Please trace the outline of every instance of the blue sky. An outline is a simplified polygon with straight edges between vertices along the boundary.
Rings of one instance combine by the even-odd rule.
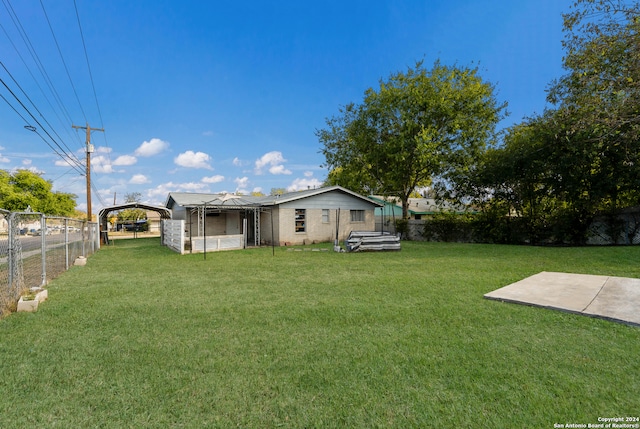
[[[85,178],[58,154],[66,152],[84,162],[85,131],[72,129],[72,124],[106,129],[91,136],[95,151],[92,156],[93,212],[105,205],[123,201],[125,194],[139,192],[144,202],[162,205],[171,191],[202,192],[270,192],[271,188],[303,189],[320,185],[327,175],[315,131],[344,104],[361,101],[365,90],[422,59],[428,67],[438,58],[445,65],[478,66],[482,77],[496,86],[499,101],[508,101],[510,116],[499,125],[501,129],[544,110],[547,85],[562,74],[562,15],[574,0],[390,0],[301,2],[158,0],[14,0],[4,0],[0,6],[0,77],[9,88],[0,84],[0,130],[0,169],[28,168],[41,173],[59,191],[77,194],[78,208],[86,211]],[[25,129],[25,125],[36,126],[36,132]]]

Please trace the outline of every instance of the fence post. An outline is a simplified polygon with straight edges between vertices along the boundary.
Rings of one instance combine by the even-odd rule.
[[[65,256],[65,270],[69,270],[69,250],[68,229],[68,219],[65,218],[63,223],[64,227],[64,236]]]
[[[8,283],[9,293],[11,294],[13,287],[14,277],[15,257],[14,252],[15,246],[14,241],[15,239],[14,234],[15,215],[17,215],[13,212],[8,215],[8,250],[7,254],[8,258]]]
[[[46,219],[44,214],[40,214],[41,234],[41,255],[42,261],[41,286],[46,285],[46,245],[46,240],[47,228]]]

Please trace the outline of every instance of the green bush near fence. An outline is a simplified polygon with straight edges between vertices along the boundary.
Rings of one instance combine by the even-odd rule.
[[[628,244],[637,243],[640,229],[640,215],[635,209],[619,215],[601,215],[589,220],[575,219],[575,214],[569,210],[556,210],[554,216],[538,215],[534,218],[530,216],[508,216],[509,208],[490,206],[478,212],[468,213],[460,213],[443,211],[429,215],[422,219],[423,224],[421,234],[423,239],[429,241],[510,244],[557,245],[585,245],[592,237],[602,244]],[[585,224],[590,226],[585,230]]]
[[[640,247],[554,248],[437,243],[403,242],[400,253],[333,253],[330,245],[299,248],[265,248],[181,256],[159,245],[158,239],[119,240],[90,257],[85,267],[75,267],[50,283],[49,298],[35,314],[17,313],[0,321],[0,427],[133,427],[137,428],[264,427],[435,427],[548,428],[557,423],[596,424],[599,417],[638,416],[640,328],[562,312],[485,300],[483,294],[543,270],[640,277]]]

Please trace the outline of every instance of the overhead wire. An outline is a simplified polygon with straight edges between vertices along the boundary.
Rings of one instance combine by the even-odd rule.
[[[9,106],[25,123],[25,128],[36,133],[53,151],[57,155],[82,176],[87,176],[83,169],[87,166],[78,159],[26,92],[9,71],[6,66],[2,63],[4,69],[40,117],[40,122],[36,117],[5,81],[0,78],[2,84],[27,114],[23,114],[16,106],[1,93],[0,96]],[[12,5],[10,0],[2,0],[3,4],[19,35],[22,40],[45,83],[53,97],[58,108],[54,108],[49,98],[36,78],[19,50],[7,31],[0,22],[0,26],[47,102],[61,123],[65,122],[58,116],[58,110],[71,123],[73,123],[69,111],[62,100],[26,31]],[[47,13],[43,1],[39,0],[40,4],[79,107],[87,125],[88,120],[83,106],[65,60],[51,21]],[[74,8],[75,12],[92,89],[100,121],[100,126],[104,128],[102,115],[89,59],[88,53],[76,0],[74,0]],[[101,204],[105,205],[104,201],[93,183],[90,184]],[[75,136],[84,150],[84,145],[76,129]],[[109,165],[111,165],[110,151],[106,150]],[[70,128],[63,124],[63,128],[71,135]],[[103,133],[106,147],[108,147],[105,134]],[[39,128],[33,127],[32,122],[37,124]],[[44,123],[50,128],[51,132],[42,124]],[[52,135],[56,136],[60,143]],[[47,136],[42,135],[40,131]]]
[[[80,162],[54,128],[35,105],[31,99],[17,82],[13,76],[3,63],[3,68],[37,111],[53,132],[63,143],[67,150],[62,147],[51,134],[35,117],[31,112],[3,80],[2,83],[23,108],[49,138],[55,147],[36,129],[32,126],[30,121],[20,114],[14,106],[3,96],[3,100],[9,104],[12,109],[21,117],[26,124],[25,128],[35,132],[53,151],[57,155],[71,168],[83,175],[83,164]],[[3,4],[18,33],[53,97],[60,111],[70,120],[69,113],[37,53],[23,25],[9,0],[3,0]],[[63,122],[47,96],[17,47],[5,28],[2,26],[3,31],[39,89],[60,122]],[[67,130],[68,135],[71,135]]]
[[[80,161],[73,155],[73,151],[68,147],[64,141],[58,134],[35,104],[17,81],[10,72],[2,61],[0,61],[0,64],[20,90],[27,99],[38,113],[43,120],[51,129],[54,134],[60,139],[62,143],[65,147],[71,153],[67,153],[56,141],[56,145],[71,159],[76,159],[78,165],[82,165]]]
[[[37,53],[20,20],[12,6],[10,0],[3,0],[3,3],[12,21],[24,43],[46,84],[53,96],[59,108],[64,114],[69,123],[73,123],[68,110],[64,104],[51,79]]]
[[[71,167],[82,173],[82,169],[78,170],[77,159],[70,158],[68,154],[59,145],[29,110],[8,86],[4,80],[0,77],[0,82],[13,96],[22,107],[40,127],[47,135],[52,142],[56,145],[57,149],[48,141],[38,133],[36,128],[31,125],[31,122],[26,119],[1,93],[0,96],[23,120],[26,124],[25,128],[36,133],[57,155],[68,162]],[[58,151],[59,148],[61,152]]]
[[[63,55],[61,50],[56,36],[48,16],[42,0],[40,0],[40,3],[47,22],[62,62],[65,70],[79,107],[86,122],[88,122],[85,112],[72,79],[70,73]]]
[[[107,206],[99,191],[96,187],[94,183],[95,182],[91,182],[91,189],[93,190],[92,195],[92,196],[95,195],[102,206]]]
[[[104,131],[104,125],[100,107],[98,100],[97,94],[89,59],[85,40],[78,9],[76,0],[74,0],[74,7],[81,39],[86,62],[91,84],[93,92],[94,98],[100,121],[100,126],[103,130],[102,134],[105,142],[105,145],[108,149],[109,147],[106,136],[106,131]],[[109,165],[111,165],[110,151],[107,151],[107,158],[109,162]]]
[[[40,84],[39,80],[35,76],[11,37],[2,23],[0,21],[0,27],[8,40],[12,46],[15,52],[19,58],[34,82],[40,91],[40,92],[58,120],[62,127],[66,132],[68,136],[70,136],[72,140],[74,136],[66,125],[60,116],[57,109],[55,109],[49,98]],[[75,137],[77,138],[77,134]],[[82,142],[78,140],[80,143]]]

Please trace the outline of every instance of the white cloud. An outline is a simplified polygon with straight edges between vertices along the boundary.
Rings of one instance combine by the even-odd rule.
[[[100,146],[95,149],[96,154],[97,153],[103,153],[107,154],[112,152],[112,149],[108,147],[102,146]],[[83,152],[84,154],[84,151]]]
[[[116,160],[111,164],[119,166],[126,166],[133,165],[137,162],[137,158],[133,156],[129,155],[123,155],[116,158]]]
[[[304,176],[307,177],[312,177],[314,173],[311,171],[306,171],[305,173],[304,171]]]
[[[275,165],[269,168],[269,172],[274,175],[285,174],[285,175],[292,174],[291,171],[285,168],[284,165]]]
[[[270,165],[269,172],[274,175],[283,174],[291,174],[291,171],[285,168],[282,164],[288,161],[283,157],[281,152],[277,151],[272,151],[265,154],[259,159],[255,161],[255,168],[254,170],[255,174],[259,175],[263,174],[263,168]]]
[[[188,183],[177,183],[170,182],[161,184],[154,188],[148,190],[147,193],[151,200],[158,201],[166,201],[167,195],[171,192],[207,192],[207,185],[202,183],[186,182]]]
[[[145,141],[135,150],[134,154],[138,156],[144,157],[148,157],[156,155],[168,149],[169,143],[157,138],[153,138],[149,141]]]
[[[202,178],[202,182],[205,183],[219,183],[225,180],[224,176],[220,175],[213,175],[215,176],[204,177]]]
[[[76,164],[72,162],[65,158],[66,159],[57,159],[54,163],[55,166],[66,167],[71,167],[76,165]]]
[[[247,192],[246,190],[249,184],[249,178],[245,176],[245,177],[233,179],[237,186],[236,192],[248,193]]]
[[[202,135],[206,137],[210,137],[214,135],[214,132],[210,130],[209,130],[202,132]]]
[[[175,164],[182,167],[191,168],[196,168],[213,169],[209,164],[211,159],[209,155],[205,153],[201,152],[194,152],[189,150],[185,152],[178,155],[174,160]]]
[[[30,159],[24,159],[22,162],[23,165],[28,166],[32,164],[32,160]],[[0,162],[9,162],[8,158],[0,156]]]
[[[92,158],[91,166],[93,171],[99,173],[114,173],[115,171],[109,161],[105,156],[99,155]]]
[[[145,175],[141,174],[135,174],[129,181],[130,184],[143,184],[150,183],[150,181]]]
[[[298,178],[293,181],[291,185],[287,187],[287,191],[291,192],[295,191],[311,189],[318,188],[322,186],[322,182],[315,178]]]
[[[242,161],[237,157],[236,156],[233,160],[233,165],[236,166],[242,166]]]

